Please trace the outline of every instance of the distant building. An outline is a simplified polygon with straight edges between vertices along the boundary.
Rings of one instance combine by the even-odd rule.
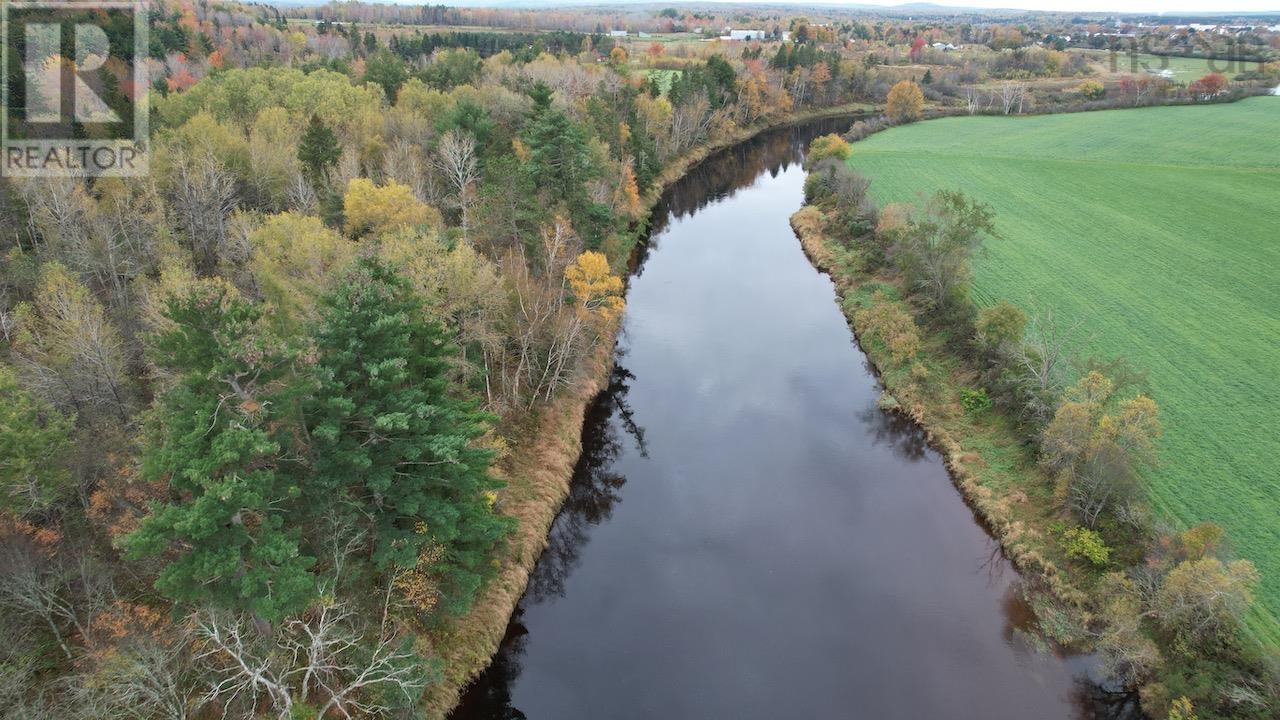
[[[650,38],[652,34],[645,32],[641,31],[639,32],[638,33],[638,37],[641,38]]]
[[[740,41],[763,40],[765,36],[765,31],[761,30],[731,30],[729,34],[729,39]]]
[[[611,30],[609,33],[610,37],[627,37],[627,30]]]

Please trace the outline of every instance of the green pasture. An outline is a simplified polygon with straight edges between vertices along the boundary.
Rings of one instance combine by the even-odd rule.
[[[1147,372],[1167,430],[1161,446],[1162,465],[1148,480],[1156,510],[1179,526],[1212,520],[1227,529],[1234,552],[1255,562],[1264,577],[1259,606],[1249,624],[1260,640],[1280,646],[1280,404],[1280,120],[1280,98],[1263,97],[1232,104],[1137,109],[1032,117],[963,117],[934,120],[888,130],[855,145],[852,164],[872,180],[871,193],[880,202],[909,200],[939,188],[959,189],[993,206],[1000,237],[989,241],[977,262],[975,296],[984,305],[1005,297],[1030,312],[1052,310],[1062,326],[1078,323],[1077,340],[1081,354],[1104,357],[1124,355]]]

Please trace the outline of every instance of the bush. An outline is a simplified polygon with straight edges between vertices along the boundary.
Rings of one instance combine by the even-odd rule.
[[[960,402],[967,415],[971,416],[978,416],[990,410],[992,406],[992,402],[985,389],[960,389]]]
[[[825,159],[832,158],[841,161],[848,160],[852,152],[849,143],[835,133],[819,137],[812,141],[807,152],[806,161],[808,165],[812,166]]]
[[[1065,535],[1067,542],[1066,550],[1069,558],[1086,560],[1095,567],[1104,567],[1109,562],[1111,550],[1097,532],[1081,527],[1076,527],[1067,531]]]

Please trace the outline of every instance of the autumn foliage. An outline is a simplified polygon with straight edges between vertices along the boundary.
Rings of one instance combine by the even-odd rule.
[[[894,122],[907,122],[917,119],[923,110],[924,102],[923,92],[917,83],[907,80],[902,80],[895,84],[890,90],[887,96],[886,113]]]

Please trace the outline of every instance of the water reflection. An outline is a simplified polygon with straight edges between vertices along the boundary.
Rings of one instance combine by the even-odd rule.
[[[875,402],[866,406],[859,415],[859,418],[869,430],[874,444],[887,446],[892,449],[897,457],[910,462],[922,461],[930,450],[926,433],[908,417],[898,412],[888,412],[880,408]]]
[[[1015,572],[960,498],[922,431],[903,417],[879,411],[875,376],[857,371],[863,360],[836,305],[832,283],[813,271],[787,226],[787,215],[800,205],[803,176],[797,165],[804,142],[840,127],[834,123],[765,135],[704,163],[668,193],[655,219],[651,255],[637,255],[649,274],[633,278],[615,373],[584,419],[583,450],[570,493],[492,666],[471,686],[454,718],[749,718],[808,717],[1044,719],[1123,717],[1097,708],[1125,705],[1076,681],[1086,661],[1042,652],[1024,638],[1034,621]]]
[[[763,174],[773,177],[802,161],[804,149],[813,138],[824,134],[845,132],[856,116],[842,116],[761,134],[736,146],[712,155],[689,171],[665,193],[650,215],[649,241],[638,247],[629,269],[635,277],[643,273],[646,258],[657,248],[664,230],[674,221],[685,218],[712,204],[734,197],[738,191],[751,185]]]
[[[548,544],[533,570],[528,587],[512,616],[499,650],[488,669],[468,690],[451,717],[502,720],[523,720],[526,716],[512,705],[512,687],[519,676],[530,633],[522,621],[527,607],[565,595],[565,581],[579,564],[581,551],[589,540],[590,528],[608,520],[621,497],[620,491],[627,479],[613,467],[624,448],[622,436],[628,437],[641,457],[647,456],[643,428],[637,423],[627,398],[633,376],[622,363],[623,353],[619,351],[607,386],[594,399],[585,412],[582,434],[582,452],[576,465],[568,497],[549,530]]]
[[[589,528],[610,519],[615,504],[621,500],[620,491],[627,478],[614,470],[614,462],[623,449],[619,431],[630,437],[640,455],[646,455],[643,428],[637,424],[626,398],[633,375],[622,365],[620,356],[615,364],[608,386],[595,398],[585,414],[582,436],[582,452],[576,466],[568,497],[549,531],[548,543],[531,576],[527,593],[521,604],[563,596],[566,579],[577,565],[582,548],[588,540]]]

